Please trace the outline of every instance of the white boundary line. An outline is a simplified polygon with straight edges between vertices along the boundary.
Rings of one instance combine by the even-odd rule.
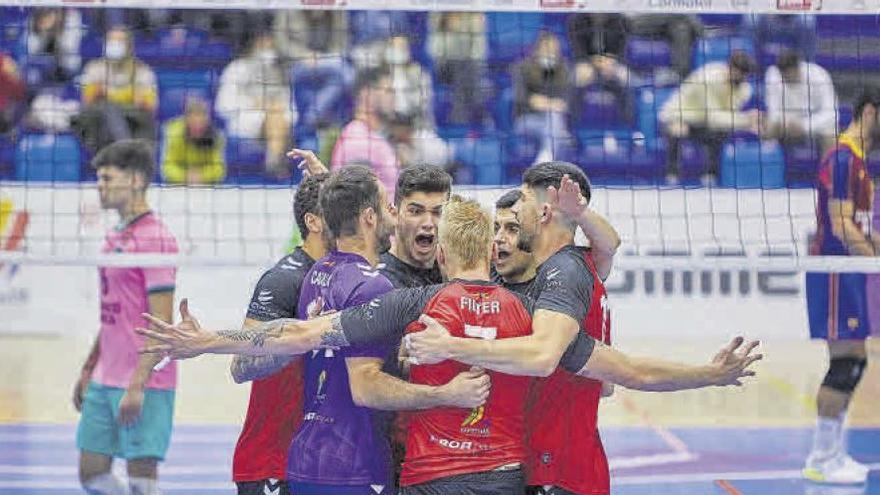
[[[612,485],[635,485],[665,483],[710,482],[723,479],[728,481],[749,480],[790,479],[802,479],[802,470],[785,470],[742,472],[725,472],[655,475],[623,476],[612,476]],[[868,464],[868,467],[873,470],[880,470],[880,463]]]

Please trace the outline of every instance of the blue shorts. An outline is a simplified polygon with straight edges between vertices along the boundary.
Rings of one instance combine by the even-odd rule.
[[[807,304],[811,338],[833,340],[865,340],[871,332],[867,295],[866,275],[857,273],[806,273],[806,284]]]
[[[155,458],[162,461],[168,449],[171,437],[175,392],[171,390],[146,389],[141,417],[134,424],[127,426],[119,425],[118,420],[120,403],[125,392],[123,388],[109,387],[91,381],[84,396],[81,416],[77,432],[77,446],[80,450],[125,459]]]
[[[306,483],[290,481],[289,484],[291,495],[392,495],[390,487],[386,486],[372,485],[326,485],[322,484]]]

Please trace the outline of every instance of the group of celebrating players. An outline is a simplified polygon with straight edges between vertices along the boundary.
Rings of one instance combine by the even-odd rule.
[[[610,493],[609,469],[597,427],[598,402],[617,384],[635,390],[664,391],[741,384],[761,355],[753,353],[758,344],[736,337],[703,366],[628,356],[610,347],[610,312],[604,284],[620,241],[611,224],[590,209],[591,185],[580,167],[564,162],[544,162],[526,169],[520,186],[497,199],[494,219],[478,202],[451,194],[451,176],[437,167],[415,166],[401,171],[394,191],[387,191],[369,168],[352,164],[329,174],[312,152],[293,150],[308,173],[295,192],[294,213],[304,244],[263,274],[256,286],[241,329],[216,331],[204,329],[181,301],[179,323],[172,325],[174,268],[101,268],[101,330],[75,390],[74,401],[83,412],[77,436],[82,484],[89,494],[157,494],[156,467],[169,447],[176,361],[206,353],[235,355],[230,372],[237,383],[252,381],[247,416],[233,458],[233,478],[240,494],[349,495],[517,495],[600,495]],[[151,152],[138,141],[120,141],[103,150],[95,159],[102,206],[118,210],[123,222],[108,235],[105,252],[175,253],[178,249],[170,232],[150,210],[145,195],[153,167]],[[121,482],[110,470],[113,457],[128,459],[129,484]],[[589,241],[589,247],[574,244],[578,227]],[[151,328],[137,328],[142,315]]]

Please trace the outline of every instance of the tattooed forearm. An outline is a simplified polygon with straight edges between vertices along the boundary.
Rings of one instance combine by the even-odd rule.
[[[336,313],[331,316],[331,328],[322,332],[321,337],[321,347],[334,347],[332,348],[347,347],[350,345],[342,327],[341,320],[341,313]]]
[[[232,341],[239,342],[250,341],[253,347],[264,348],[267,339],[277,338],[282,335],[284,325],[294,322],[298,320],[287,318],[283,318],[269,321],[262,323],[255,327],[236,330],[224,331],[217,332],[218,336]]]
[[[236,383],[243,383],[249,381],[260,379],[270,376],[279,371],[292,361],[297,356],[268,355],[270,356],[236,356],[233,361],[231,367],[231,373],[233,378]]]

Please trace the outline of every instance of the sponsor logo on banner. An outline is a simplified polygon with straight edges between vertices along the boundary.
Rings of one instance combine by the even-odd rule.
[[[822,0],[777,0],[777,10],[786,11],[816,11],[821,10],[822,4]]]
[[[691,10],[708,10],[713,8],[713,0],[648,0],[647,5],[649,9],[656,10],[674,10],[678,9]]]
[[[729,4],[731,9],[736,11],[747,10],[751,9],[750,0],[729,0]]]
[[[337,3],[337,0],[300,0],[300,6],[317,7],[329,7],[340,6],[345,5],[346,2],[343,0]]]
[[[16,211],[14,203],[9,198],[0,198],[0,251],[8,252],[17,251],[24,241],[29,219],[27,211]],[[20,268],[18,264],[0,262],[0,306],[28,304],[29,294],[26,287],[16,287],[14,283]]]
[[[540,4],[541,8],[546,9],[581,9],[585,8],[585,3],[574,0],[541,0]]]

